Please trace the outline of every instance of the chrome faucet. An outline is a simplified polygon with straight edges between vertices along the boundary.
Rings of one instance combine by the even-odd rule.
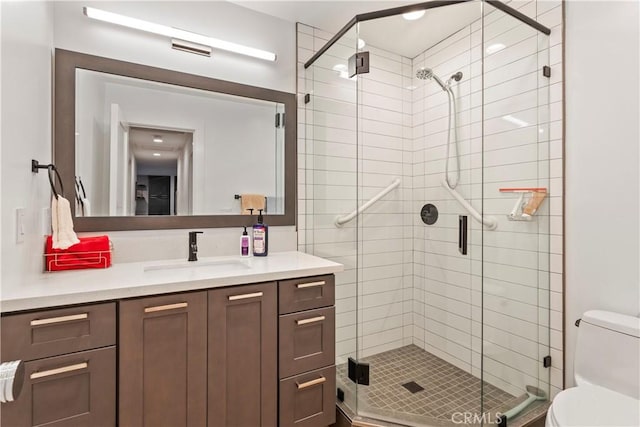
[[[189,232],[189,254],[188,261],[197,261],[197,250],[198,252],[197,243],[197,234],[201,234],[204,232],[200,231],[193,231]]]

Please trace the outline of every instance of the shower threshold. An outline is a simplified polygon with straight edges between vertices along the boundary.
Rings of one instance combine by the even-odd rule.
[[[369,425],[450,427],[464,425],[480,425],[479,422],[465,422],[465,417],[482,416],[480,407],[481,385],[480,379],[424,350],[414,345],[402,347],[361,359],[371,366],[369,386],[357,386],[358,397],[357,414],[351,409],[355,407],[356,385],[347,378],[347,364],[337,365],[337,385],[345,391],[346,400],[337,406],[357,425]],[[516,397],[484,381],[484,401],[485,425],[495,424],[495,415],[513,407],[526,398],[526,394]],[[526,425],[545,414],[549,402],[537,402],[525,410],[522,414],[508,423],[509,427]],[[414,382],[421,390],[406,384]]]

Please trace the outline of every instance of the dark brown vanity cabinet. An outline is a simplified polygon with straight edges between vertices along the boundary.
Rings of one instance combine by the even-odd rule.
[[[18,360],[24,361],[24,374],[21,392],[13,402],[3,403],[0,412],[0,425],[10,427],[45,426],[59,427],[64,426],[116,426],[116,312],[114,303],[107,303],[2,316],[1,324],[2,348],[0,355],[3,362]]]
[[[323,427],[335,423],[335,338],[334,275],[327,275],[300,279],[287,280],[279,282],[279,375],[280,379],[279,394],[279,419],[281,427]]]
[[[312,277],[121,300],[113,302],[5,315],[1,325],[2,361],[25,360],[23,391],[15,402],[3,403],[0,412],[0,425],[4,427],[61,426],[186,427],[325,427],[335,422],[335,334],[334,275]]]
[[[202,291],[120,301],[119,348],[119,426],[157,426],[205,426],[207,417],[206,399],[207,395],[207,291]]]
[[[208,377],[208,426],[213,427],[231,426],[238,427],[277,426],[277,357],[278,353],[277,342],[277,293],[276,282],[217,289],[208,292],[209,308],[208,344],[209,348]]]

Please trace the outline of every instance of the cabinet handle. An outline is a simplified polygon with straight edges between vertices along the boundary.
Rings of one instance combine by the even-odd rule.
[[[296,382],[297,388],[299,390],[323,383],[327,380],[324,376],[320,376],[322,377],[316,379],[305,382],[301,384]]]
[[[39,372],[35,372],[30,375],[30,379],[36,379],[64,373],[88,368],[88,363],[85,362],[77,364],[71,365],[64,367],[48,370]]]
[[[302,283],[296,285],[297,288],[300,289],[313,287],[322,286],[326,284],[326,282],[324,281],[318,281],[314,282]]]
[[[169,310],[183,308],[189,307],[187,302],[180,302],[182,303],[177,303],[165,305],[149,307],[145,308],[144,311],[146,313],[150,313]]]
[[[252,298],[261,297],[263,296],[263,292],[257,292],[253,293],[245,294],[229,296],[228,299],[230,301],[234,301],[239,300]]]
[[[325,316],[316,316],[318,317],[309,318],[301,320],[297,320],[296,323],[298,326],[313,323],[323,321],[325,320]]]
[[[51,318],[44,319],[40,319],[32,320],[30,323],[31,326],[38,326],[52,324],[84,319],[88,319],[88,313],[81,313],[83,314],[70,315]]]

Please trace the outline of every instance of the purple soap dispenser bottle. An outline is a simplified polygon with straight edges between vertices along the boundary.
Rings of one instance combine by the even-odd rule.
[[[262,209],[259,209],[258,221],[253,227],[253,256],[267,256],[268,250],[268,226],[264,222],[262,211]]]

